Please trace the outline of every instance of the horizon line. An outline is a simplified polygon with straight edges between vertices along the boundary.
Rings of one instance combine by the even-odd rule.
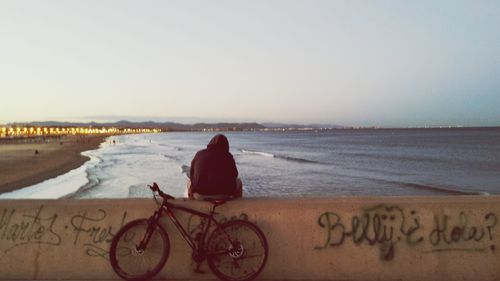
[[[5,127],[15,125],[28,125],[34,123],[48,123],[89,124],[113,124],[122,122],[126,122],[134,124],[149,123],[155,123],[160,124],[170,123],[188,126],[191,126],[201,124],[213,125],[222,124],[250,124],[254,123],[269,128],[308,128],[345,129],[436,129],[443,128],[441,129],[450,128],[493,128],[500,127],[500,124],[496,125],[463,125],[459,124],[437,125],[418,125],[394,126],[372,125],[341,125],[329,123],[317,122],[269,122],[247,121],[218,121],[214,122],[206,121],[193,122],[185,123],[173,121],[160,121],[154,120],[136,121],[125,119],[113,121],[68,121],[52,120],[37,121],[5,122],[0,122],[0,127]],[[277,125],[274,127],[265,126],[271,124]]]

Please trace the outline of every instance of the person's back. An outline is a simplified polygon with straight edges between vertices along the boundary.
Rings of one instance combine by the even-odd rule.
[[[206,149],[198,151],[191,163],[190,174],[191,186],[189,191],[190,197],[193,194],[225,196],[230,197],[241,197],[241,181],[237,180],[238,173],[234,159],[232,155],[229,151],[229,143],[227,139],[224,135],[219,134],[213,137]]]

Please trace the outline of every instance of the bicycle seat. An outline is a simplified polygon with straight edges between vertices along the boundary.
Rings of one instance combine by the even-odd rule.
[[[210,202],[214,205],[217,206],[225,204],[228,201],[226,200],[216,199],[213,199],[209,200],[205,200]]]
[[[221,205],[225,203],[229,200],[231,199],[231,197],[227,195],[218,194],[216,195],[205,195],[197,193],[193,193],[193,198],[197,200],[199,200],[208,201],[217,206]]]

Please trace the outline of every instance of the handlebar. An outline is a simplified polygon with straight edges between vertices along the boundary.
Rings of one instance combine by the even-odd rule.
[[[161,191],[159,187],[155,181],[152,186],[150,185],[147,186],[153,191],[154,194],[155,192],[157,193],[165,200],[169,200],[171,199],[175,200],[176,199],[172,196]]]

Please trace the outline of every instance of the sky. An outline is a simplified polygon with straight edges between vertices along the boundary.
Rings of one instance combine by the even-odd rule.
[[[236,121],[318,123],[363,126],[500,126],[500,1],[205,1],[12,1],[0,0],[0,123],[51,120],[113,119],[118,116],[130,119]]]

